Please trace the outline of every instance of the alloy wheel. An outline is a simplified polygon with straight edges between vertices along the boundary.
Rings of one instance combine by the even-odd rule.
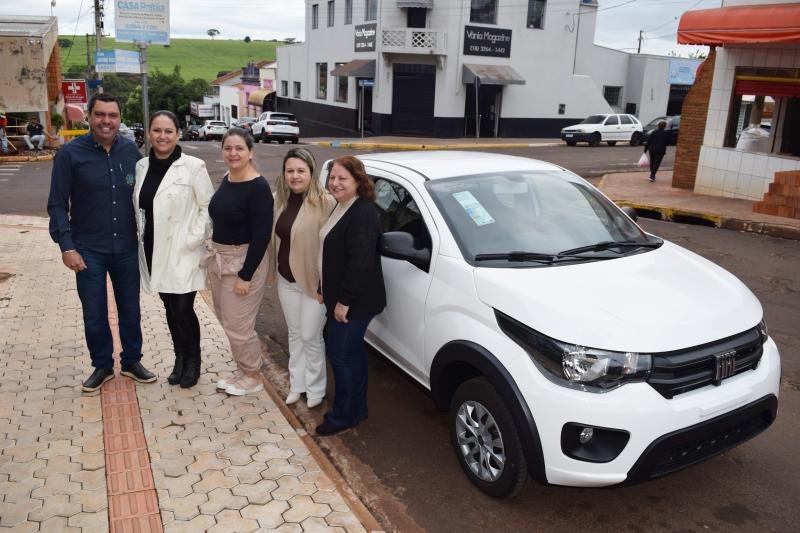
[[[456,420],[457,446],[467,465],[475,476],[486,482],[493,482],[499,479],[502,474],[506,461],[506,453],[501,432],[493,416],[485,406],[475,401],[466,401],[459,407]]]

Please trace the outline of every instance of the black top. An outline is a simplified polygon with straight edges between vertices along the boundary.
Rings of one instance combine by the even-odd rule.
[[[78,246],[100,253],[121,253],[138,249],[138,242],[132,195],[135,179],[135,166],[141,155],[134,143],[117,135],[109,153],[89,134],[84,134],[58,149],[53,165],[48,205],[51,238],[58,243],[62,251],[74,249]]]
[[[386,298],[380,258],[378,251],[378,240],[380,233],[380,224],[378,214],[372,202],[358,198],[327,235],[323,244],[322,279],[322,291],[328,317],[332,317],[337,302],[349,306],[348,319],[362,319],[369,318],[381,312],[386,304]]]
[[[667,140],[667,135],[665,129],[658,128],[653,130],[645,143],[644,151],[653,154],[663,154],[666,152]]]
[[[143,239],[143,244],[148,270],[152,272],[153,232],[153,200],[163,179],[173,162],[180,158],[182,151],[180,146],[176,146],[173,152],[165,159],[159,159],[151,148],[149,159],[149,163],[148,170],[139,193],[139,208],[144,211],[145,221],[145,225]]]
[[[244,264],[238,275],[243,281],[250,281],[262,260],[270,239],[273,216],[273,200],[270,188],[265,178],[260,176],[246,182],[230,182],[226,174],[219,188],[212,197],[209,206],[209,213],[213,223],[212,241],[227,245],[249,245]]]
[[[30,137],[43,135],[44,128],[43,125],[37,122],[29,122],[26,129],[28,134]]]
[[[279,247],[277,259],[278,271],[283,278],[292,283],[296,281],[292,274],[289,262],[291,230],[294,222],[302,205],[304,197],[302,193],[299,194],[291,193],[288,199],[286,207],[276,222],[275,229],[276,235],[281,239]]]

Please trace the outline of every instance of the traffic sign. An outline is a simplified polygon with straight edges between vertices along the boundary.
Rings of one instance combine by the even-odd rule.
[[[67,79],[62,82],[62,92],[64,96],[64,102],[67,104],[87,104],[87,91],[86,80],[82,79]]]

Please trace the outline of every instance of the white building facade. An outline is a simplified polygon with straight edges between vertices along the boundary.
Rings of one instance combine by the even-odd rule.
[[[363,130],[374,135],[401,134],[452,137],[473,136],[534,137],[557,136],[561,128],[593,114],[617,111],[634,113],[644,122],[667,113],[670,101],[677,101],[684,92],[673,88],[692,84],[695,62],[688,59],[690,78],[674,83],[675,58],[629,54],[593,45],[597,0],[575,0],[569,3],[540,0],[306,0],[306,42],[278,48],[278,108],[295,114],[300,119],[304,136],[354,134]]]

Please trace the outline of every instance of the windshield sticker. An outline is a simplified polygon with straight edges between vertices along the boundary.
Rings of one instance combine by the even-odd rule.
[[[463,192],[452,193],[452,197],[459,203],[468,215],[474,221],[477,226],[482,226],[494,223],[495,221],[487,211],[477,200],[470,191],[461,191]]]

